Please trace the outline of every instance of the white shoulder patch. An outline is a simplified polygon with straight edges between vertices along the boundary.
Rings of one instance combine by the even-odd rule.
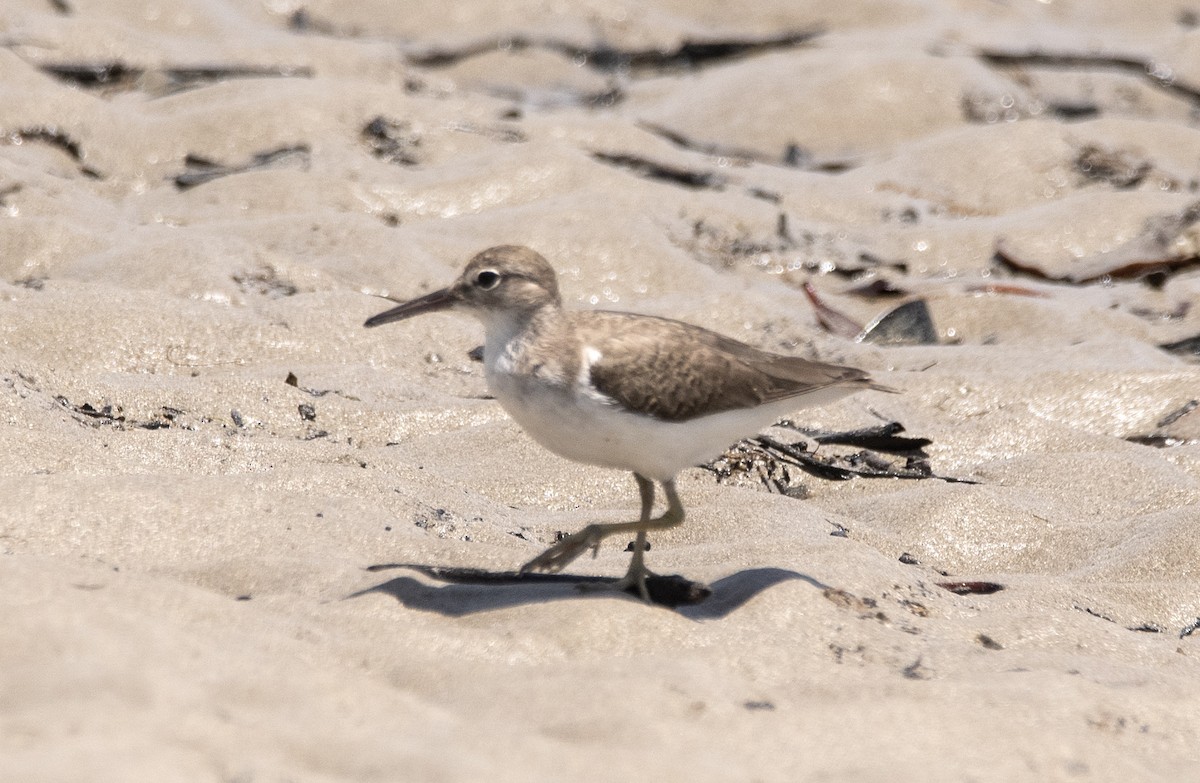
[[[579,372],[576,380],[579,390],[584,394],[599,401],[609,404],[614,403],[612,399],[598,391],[592,384],[590,375],[591,367],[603,358],[602,352],[591,346],[585,345],[581,352],[581,362]]]
[[[581,385],[588,385],[590,377],[590,370],[592,366],[603,358],[602,352],[590,346],[585,345],[582,350],[581,363],[578,380]]]

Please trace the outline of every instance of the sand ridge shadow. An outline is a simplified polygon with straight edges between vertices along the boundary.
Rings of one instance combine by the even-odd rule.
[[[559,600],[579,600],[614,599],[638,601],[634,596],[611,590],[588,590],[588,586],[603,587],[617,580],[605,577],[558,574],[524,574],[418,564],[393,563],[368,567],[375,572],[396,569],[412,570],[439,584],[434,584],[409,576],[400,576],[346,596],[346,600],[377,592],[390,595],[408,608],[434,612],[450,617],[460,617],[487,611]],[[652,602],[694,620],[720,619],[735,611],[761,592],[785,581],[801,580],[822,591],[829,587],[813,577],[787,569],[766,567],[741,570],[705,586],[678,576],[655,577],[658,584],[651,586]]]

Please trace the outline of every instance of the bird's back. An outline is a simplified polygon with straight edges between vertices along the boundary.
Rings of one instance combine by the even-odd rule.
[[[627,408],[666,421],[680,421],[794,398],[797,409],[868,388],[887,389],[872,382],[864,371],[764,351],[703,328],[672,319],[603,311],[568,313],[583,354],[591,351],[587,373],[593,388]]]

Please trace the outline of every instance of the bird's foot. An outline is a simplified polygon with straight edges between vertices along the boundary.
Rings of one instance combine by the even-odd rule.
[[[587,526],[577,533],[571,534],[559,541],[535,558],[526,563],[519,569],[520,573],[539,571],[552,573],[560,571],[589,549],[593,550],[593,557],[598,552],[599,546],[604,537],[604,530],[602,526],[593,524]]]
[[[626,574],[619,580],[611,584],[611,588],[625,593],[635,588],[637,596],[647,603],[652,603],[646,583],[647,578],[656,576],[639,559],[635,559]]]

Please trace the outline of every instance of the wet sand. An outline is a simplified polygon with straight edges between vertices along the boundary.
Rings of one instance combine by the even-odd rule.
[[[1200,284],[1200,20],[1176,3],[763,3],[731,13],[723,4],[444,4],[195,2],[188,4],[19,0],[0,12],[0,778],[25,781],[760,780],[949,781],[1188,780],[1200,763],[1200,455]],[[368,332],[360,324],[387,304],[446,284],[473,252],[501,242],[531,245],[556,265],[569,306],[632,310],[689,320],[764,348],[863,367],[904,394],[865,393],[796,418],[811,430],[848,431],[895,420],[926,446],[932,478],[824,480],[793,470],[787,496],[752,470],[723,480],[701,468],[680,476],[688,522],[653,539],[648,566],[710,584],[708,600],[673,610],[551,583],[451,584],[391,563],[511,572],[565,531],[634,514],[638,498],[630,476],[566,462],[538,448],[487,396],[480,365],[467,356],[482,332],[468,317],[432,316]],[[926,301],[938,343],[887,347],[827,332],[802,288],[808,282],[827,305],[859,325],[911,298]],[[615,541],[568,572],[617,577],[630,557]],[[959,595],[938,583],[995,582],[1002,591]],[[901,295],[871,298],[854,290],[882,280]]]

